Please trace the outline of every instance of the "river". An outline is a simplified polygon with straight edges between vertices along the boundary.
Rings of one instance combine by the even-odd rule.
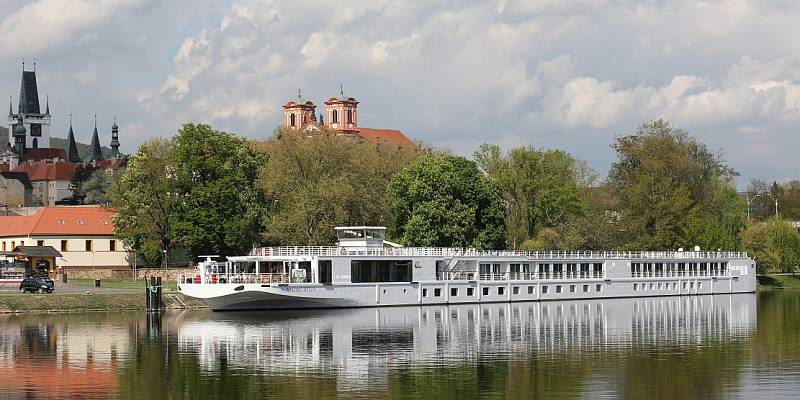
[[[292,399],[365,398],[467,399],[480,398],[597,398],[666,399],[796,398],[800,392],[800,291],[772,291],[755,294],[448,306],[374,308],[339,310],[217,313],[197,311],[148,315],[144,313],[108,313],[0,315],[0,398],[124,398],[147,399],[186,398],[282,398]]]

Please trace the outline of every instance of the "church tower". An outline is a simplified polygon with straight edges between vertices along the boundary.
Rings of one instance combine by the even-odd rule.
[[[24,156],[26,149],[26,130],[24,124],[23,117],[19,113],[17,122],[14,126],[12,130],[15,144],[14,148],[17,155],[20,160],[22,160]]]
[[[101,147],[99,141],[99,137],[97,129],[97,124],[96,117],[95,115],[95,120],[94,129],[90,145],[90,153],[87,162],[101,161],[104,159],[102,155]]]
[[[111,140],[110,145],[112,149],[112,159],[120,159],[120,154],[119,149],[120,143],[118,139],[119,130],[118,126],[116,122],[116,118],[114,118],[113,124],[111,128],[112,139]]]
[[[67,155],[67,161],[71,163],[80,163],[81,159],[78,152],[73,130],[72,123],[72,116],[70,113],[70,125],[68,134]]]
[[[315,111],[316,107],[313,102],[303,99],[300,90],[298,90],[298,96],[296,100],[289,101],[283,106],[284,110],[285,118],[284,126],[291,129],[299,130],[304,129],[307,125],[313,121],[316,121],[316,116]]]
[[[357,108],[358,102],[355,98],[344,96],[343,87],[340,87],[340,92],[338,97],[332,97],[325,102],[328,122],[328,128],[341,131],[345,133],[355,133],[358,129],[357,118],[358,120]]]
[[[50,147],[50,138],[49,131],[51,119],[49,107],[49,98],[46,103],[46,109],[44,113],[41,112],[35,68],[35,62],[33,71],[26,71],[23,63],[23,69],[18,108],[18,112],[14,114],[13,109],[9,109],[8,122],[9,127],[17,124],[21,116],[23,126],[26,128],[25,145],[26,148],[37,148],[41,147],[46,148]],[[16,143],[16,139],[14,135],[13,129],[9,129],[9,142]]]

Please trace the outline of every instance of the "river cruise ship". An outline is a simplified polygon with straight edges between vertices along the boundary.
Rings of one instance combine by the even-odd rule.
[[[704,251],[694,250],[632,252],[590,251],[567,252],[563,251],[480,250],[467,248],[403,247],[384,239],[385,227],[337,227],[338,246],[312,247],[266,247],[253,249],[249,255],[228,257],[224,262],[213,256],[204,256],[195,273],[178,277],[178,288],[183,294],[204,300],[212,310],[327,308],[530,301],[741,293],[756,292],[755,262],[743,252]]]

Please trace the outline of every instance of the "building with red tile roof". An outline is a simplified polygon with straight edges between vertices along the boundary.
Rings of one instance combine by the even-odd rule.
[[[316,115],[316,106],[313,102],[303,99],[298,91],[298,99],[289,101],[283,106],[285,119],[284,124],[287,128],[310,133],[318,130],[327,129],[338,132],[343,135],[359,139],[367,142],[383,144],[416,147],[416,144],[412,141],[399,130],[366,128],[358,126],[358,112],[357,107],[359,103],[354,97],[346,96],[341,88],[339,95],[329,98],[325,103],[328,124],[325,123],[325,118],[320,114],[318,119]]]
[[[45,161],[33,162],[35,161],[28,161],[20,164],[14,171],[27,174],[33,186],[32,193],[32,203],[35,205],[54,205],[59,201],[73,197],[73,192],[70,183],[71,176],[80,164],[71,163],[62,161],[51,162]]]
[[[103,269],[129,269],[134,260],[128,261],[129,255],[123,245],[115,238],[113,219],[115,212],[108,208],[93,206],[51,206],[43,208],[34,215],[20,216],[0,216],[0,249],[5,252],[10,251],[19,246],[52,246],[64,256],[56,261],[57,267],[65,269],[75,268],[80,269],[94,268]],[[56,273],[55,269],[50,273]]]

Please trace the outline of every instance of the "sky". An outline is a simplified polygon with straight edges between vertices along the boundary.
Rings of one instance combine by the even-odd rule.
[[[639,124],[663,117],[698,138],[741,174],[737,184],[742,188],[753,178],[779,181],[799,178],[800,108],[800,4],[792,0],[652,1],[645,0],[435,1],[377,0],[364,1],[172,0],[2,0],[0,10],[0,93],[18,99],[23,58],[29,70],[35,57],[41,101],[49,94],[52,119],[51,136],[66,137],[71,111],[77,140],[89,143],[96,112],[102,143],[109,140],[112,117],[119,119],[121,150],[128,154],[147,138],[173,135],[184,122],[202,123],[255,139],[266,139],[283,120],[282,106],[297,95],[298,89],[322,111],[324,101],[344,88],[345,94],[359,100],[359,124],[364,127],[399,129],[413,139],[469,157],[485,141],[507,148],[524,145],[563,149],[604,175],[616,156],[611,146],[616,138],[634,132]]]

